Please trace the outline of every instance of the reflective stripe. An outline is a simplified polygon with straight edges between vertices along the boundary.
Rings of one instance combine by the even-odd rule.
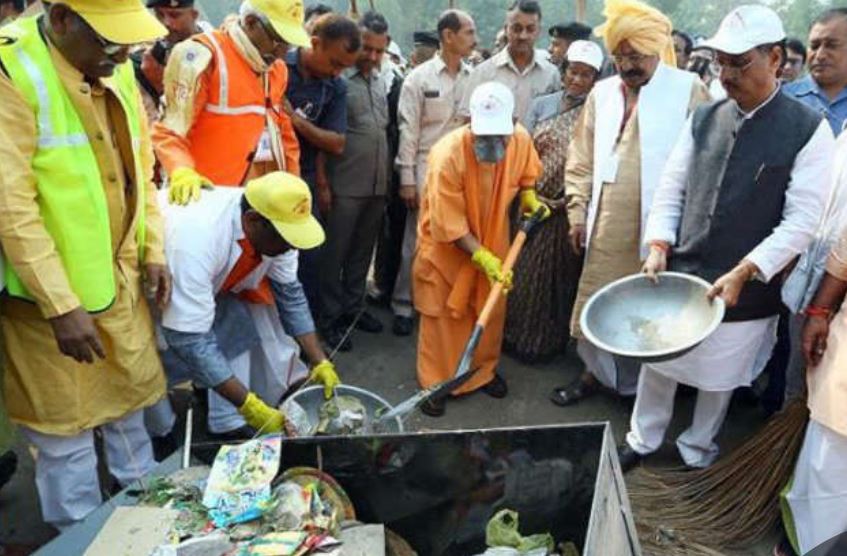
[[[30,56],[21,47],[17,47],[15,51],[34,88],[41,109],[37,111],[37,116],[39,132],[38,144],[40,148],[58,148],[80,146],[89,144],[89,139],[86,134],[73,134],[65,136],[58,136],[54,134],[51,118],[52,114],[49,95],[46,83],[41,72]]]
[[[81,146],[90,144],[90,140],[86,134],[74,134],[63,137],[55,136],[48,136],[44,134],[40,134],[38,142],[38,146],[43,149],[73,147]]]
[[[211,104],[207,104],[205,108],[209,112],[221,115],[237,116],[249,114],[256,114],[260,116],[264,116],[266,112],[264,106],[252,105],[242,106],[233,108]]]
[[[229,86],[227,61],[222,49],[211,31],[206,31],[205,34],[209,39],[216,52],[219,63],[219,78],[220,82],[219,95],[219,101],[217,108],[225,111],[228,107],[228,98]]]
[[[250,105],[233,107],[229,105],[229,85],[228,62],[220,45],[212,32],[207,31],[203,33],[210,41],[214,49],[218,60],[219,74],[219,100],[217,104],[208,103],[205,107],[206,110],[215,114],[227,116],[238,116],[252,114],[263,116],[267,113],[265,106],[255,105]]]

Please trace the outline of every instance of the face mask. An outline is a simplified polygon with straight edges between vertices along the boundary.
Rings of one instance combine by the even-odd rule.
[[[497,163],[505,157],[506,146],[504,139],[499,136],[477,136],[474,142],[474,150],[477,160],[482,163]]]

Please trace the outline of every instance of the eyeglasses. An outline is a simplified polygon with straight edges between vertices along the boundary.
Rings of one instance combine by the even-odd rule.
[[[723,62],[719,59],[716,59],[711,62],[711,70],[715,75],[719,75],[722,70],[732,71],[740,74],[746,71],[755,61],[755,57],[745,61],[743,58],[732,58]]]
[[[635,54],[631,54],[623,55],[617,54],[612,56],[615,63],[620,66],[625,62],[627,62],[631,65],[639,65],[651,56],[646,55],[637,53]]]

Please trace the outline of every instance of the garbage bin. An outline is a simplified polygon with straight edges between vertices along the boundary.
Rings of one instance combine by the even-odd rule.
[[[519,512],[521,534],[551,533],[557,541],[574,541],[583,556],[641,556],[626,490],[608,423],[579,424],[498,429],[408,433],[393,435],[350,437],[326,437],[285,441],[282,448],[281,471],[300,466],[319,467],[334,477],[348,493],[360,521],[383,524],[404,538],[422,556],[471,556],[485,551],[485,524],[500,509],[507,508]],[[84,553],[117,505],[132,505],[137,501],[126,490],[37,552],[38,556],[65,556]],[[152,475],[165,475],[179,469],[180,451],[164,462]]]
[[[415,433],[386,436],[330,437],[289,441],[283,444],[282,467],[320,466],[340,483],[352,500],[360,521],[384,524],[404,538],[422,556],[466,556],[484,552],[486,522],[500,509],[507,508],[519,512],[521,534],[551,533],[557,541],[573,541],[585,556],[632,556],[641,554],[609,424],[589,424]]]

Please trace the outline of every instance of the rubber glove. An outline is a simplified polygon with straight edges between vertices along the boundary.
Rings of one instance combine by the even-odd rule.
[[[282,431],[285,421],[283,414],[278,410],[270,407],[264,402],[254,393],[250,391],[244,403],[238,410],[249,426],[263,433],[277,433]]]
[[[332,362],[328,360],[324,360],[313,368],[309,377],[309,381],[323,384],[325,399],[331,399],[334,389],[341,383],[340,379]]]
[[[182,167],[173,171],[170,177],[169,194],[169,201],[171,204],[184,205],[200,200],[200,191],[202,187],[211,188],[213,184],[209,179],[201,175],[191,168],[187,167]]]
[[[531,217],[540,209],[543,211],[539,221],[544,221],[550,217],[552,213],[550,207],[540,201],[537,196],[535,189],[525,189],[520,194],[520,203],[522,215],[525,217]]]
[[[505,275],[502,270],[502,261],[490,251],[484,247],[480,247],[472,256],[472,261],[488,278],[491,283],[501,283],[507,291],[512,287],[513,272],[509,271]]]

